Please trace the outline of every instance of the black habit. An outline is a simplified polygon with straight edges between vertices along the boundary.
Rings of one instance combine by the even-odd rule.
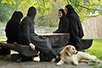
[[[6,31],[7,43],[9,43],[18,42],[19,28],[20,21],[23,16],[23,14],[19,11],[15,11],[12,16],[12,17],[8,22],[6,26],[5,33]]]
[[[54,32],[57,33],[68,33],[69,23],[69,21],[66,17],[63,9],[58,10],[62,12],[62,17],[60,19],[58,29]]]
[[[19,36],[19,42],[24,45],[29,45],[29,43],[33,43],[35,46],[35,48],[41,50],[39,51],[45,53],[44,57],[45,56],[47,56],[50,60],[54,57],[56,56],[53,54],[50,40],[47,38],[42,38],[44,37],[40,38],[35,32],[34,27],[34,22],[33,21],[35,17],[36,13],[36,8],[32,7],[30,7],[28,11],[27,17],[25,17],[22,21],[20,25]]]
[[[80,42],[81,39],[84,35],[83,29],[78,15],[77,14],[74,10],[74,8],[70,5],[66,5],[68,6],[64,6],[68,9],[68,11],[67,15],[66,15],[69,20],[69,23],[70,27],[69,25],[70,37],[69,44],[71,44],[77,47],[76,44],[76,43]]]
[[[6,31],[7,43],[19,42],[18,41],[19,29],[19,25],[20,21],[23,16],[23,14],[19,11],[15,11],[12,16],[12,17],[8,22],[6,26],[5,33]],[[10,50],[8,49],[3,48],[1,49],[0,50],[0,55],[5,55],[10,54]]]

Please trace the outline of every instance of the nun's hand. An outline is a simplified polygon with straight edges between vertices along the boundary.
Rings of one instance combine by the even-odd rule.
[[[32,50],[35,50],[35,45],[31,43],[29,43],[29,47],[30,46]]]

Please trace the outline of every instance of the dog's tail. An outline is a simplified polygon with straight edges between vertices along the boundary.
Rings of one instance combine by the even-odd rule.
[[[94,60],[97,60],[97,57],[92,55],[91,55]]]

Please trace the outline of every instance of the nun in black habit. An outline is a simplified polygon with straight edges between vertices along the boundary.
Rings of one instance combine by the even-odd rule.
[[[36,49],[40,51],[40,61],[50,61],[54,58],[56,58],[56,55],[53,53],[50,40],[47,38],[42,38],[44,37],[40,38],[35,32],[34,27],[34,21],[33,21],[35,17],[36,13],[36,8],[34,7],[30,7],[28,11],[27,17],[25,17],[22,21],[20,25],[19,36],[19,42],[24,45],[29,45],[31,48],[32,49],[35,51]]]
[[[12,16],[12,17],[8,22],[6,26],[6,29],[5,30],[7,39],[7,43],[11,43],[18,42],[19,29],[20,21],[23,16],[22,12],[18,11],[15,11]]]
[[[8,22],[6,26],[5,33],[6,31],[7,43],[14,43],[14,42],[18,43],[18,37],[19,33],[18,35],[19,31],[19,27],[20,21],[23,16],[22,12],[18,11],[15,11],[12,16],[12,17]],[[5,49],[4,48],[0,49],[0,55],[5,55],[10,54],[10,50],[9,49]]]
[[[68,33],[69,21],[66,17],[63,9],[59,9],[58,14],[59,20],[60,18],[58,29],[54,32],[52,33]]]
[[[84,35],[83,29],[78,15],[74,10],[74,8],[70,5],[66,5],[65,8],[65,14],[66,16],[69,20],[69,27],[68,31],[70,32],[70,37],[69,44],[74,45],[76,48],[77,50],[78,48],[76,44],[80,42],[80,41]]]

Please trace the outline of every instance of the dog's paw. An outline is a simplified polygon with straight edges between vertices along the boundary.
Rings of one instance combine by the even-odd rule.
[[[78,65],[78,62],[73,62],[72,64],[76,66]]]

